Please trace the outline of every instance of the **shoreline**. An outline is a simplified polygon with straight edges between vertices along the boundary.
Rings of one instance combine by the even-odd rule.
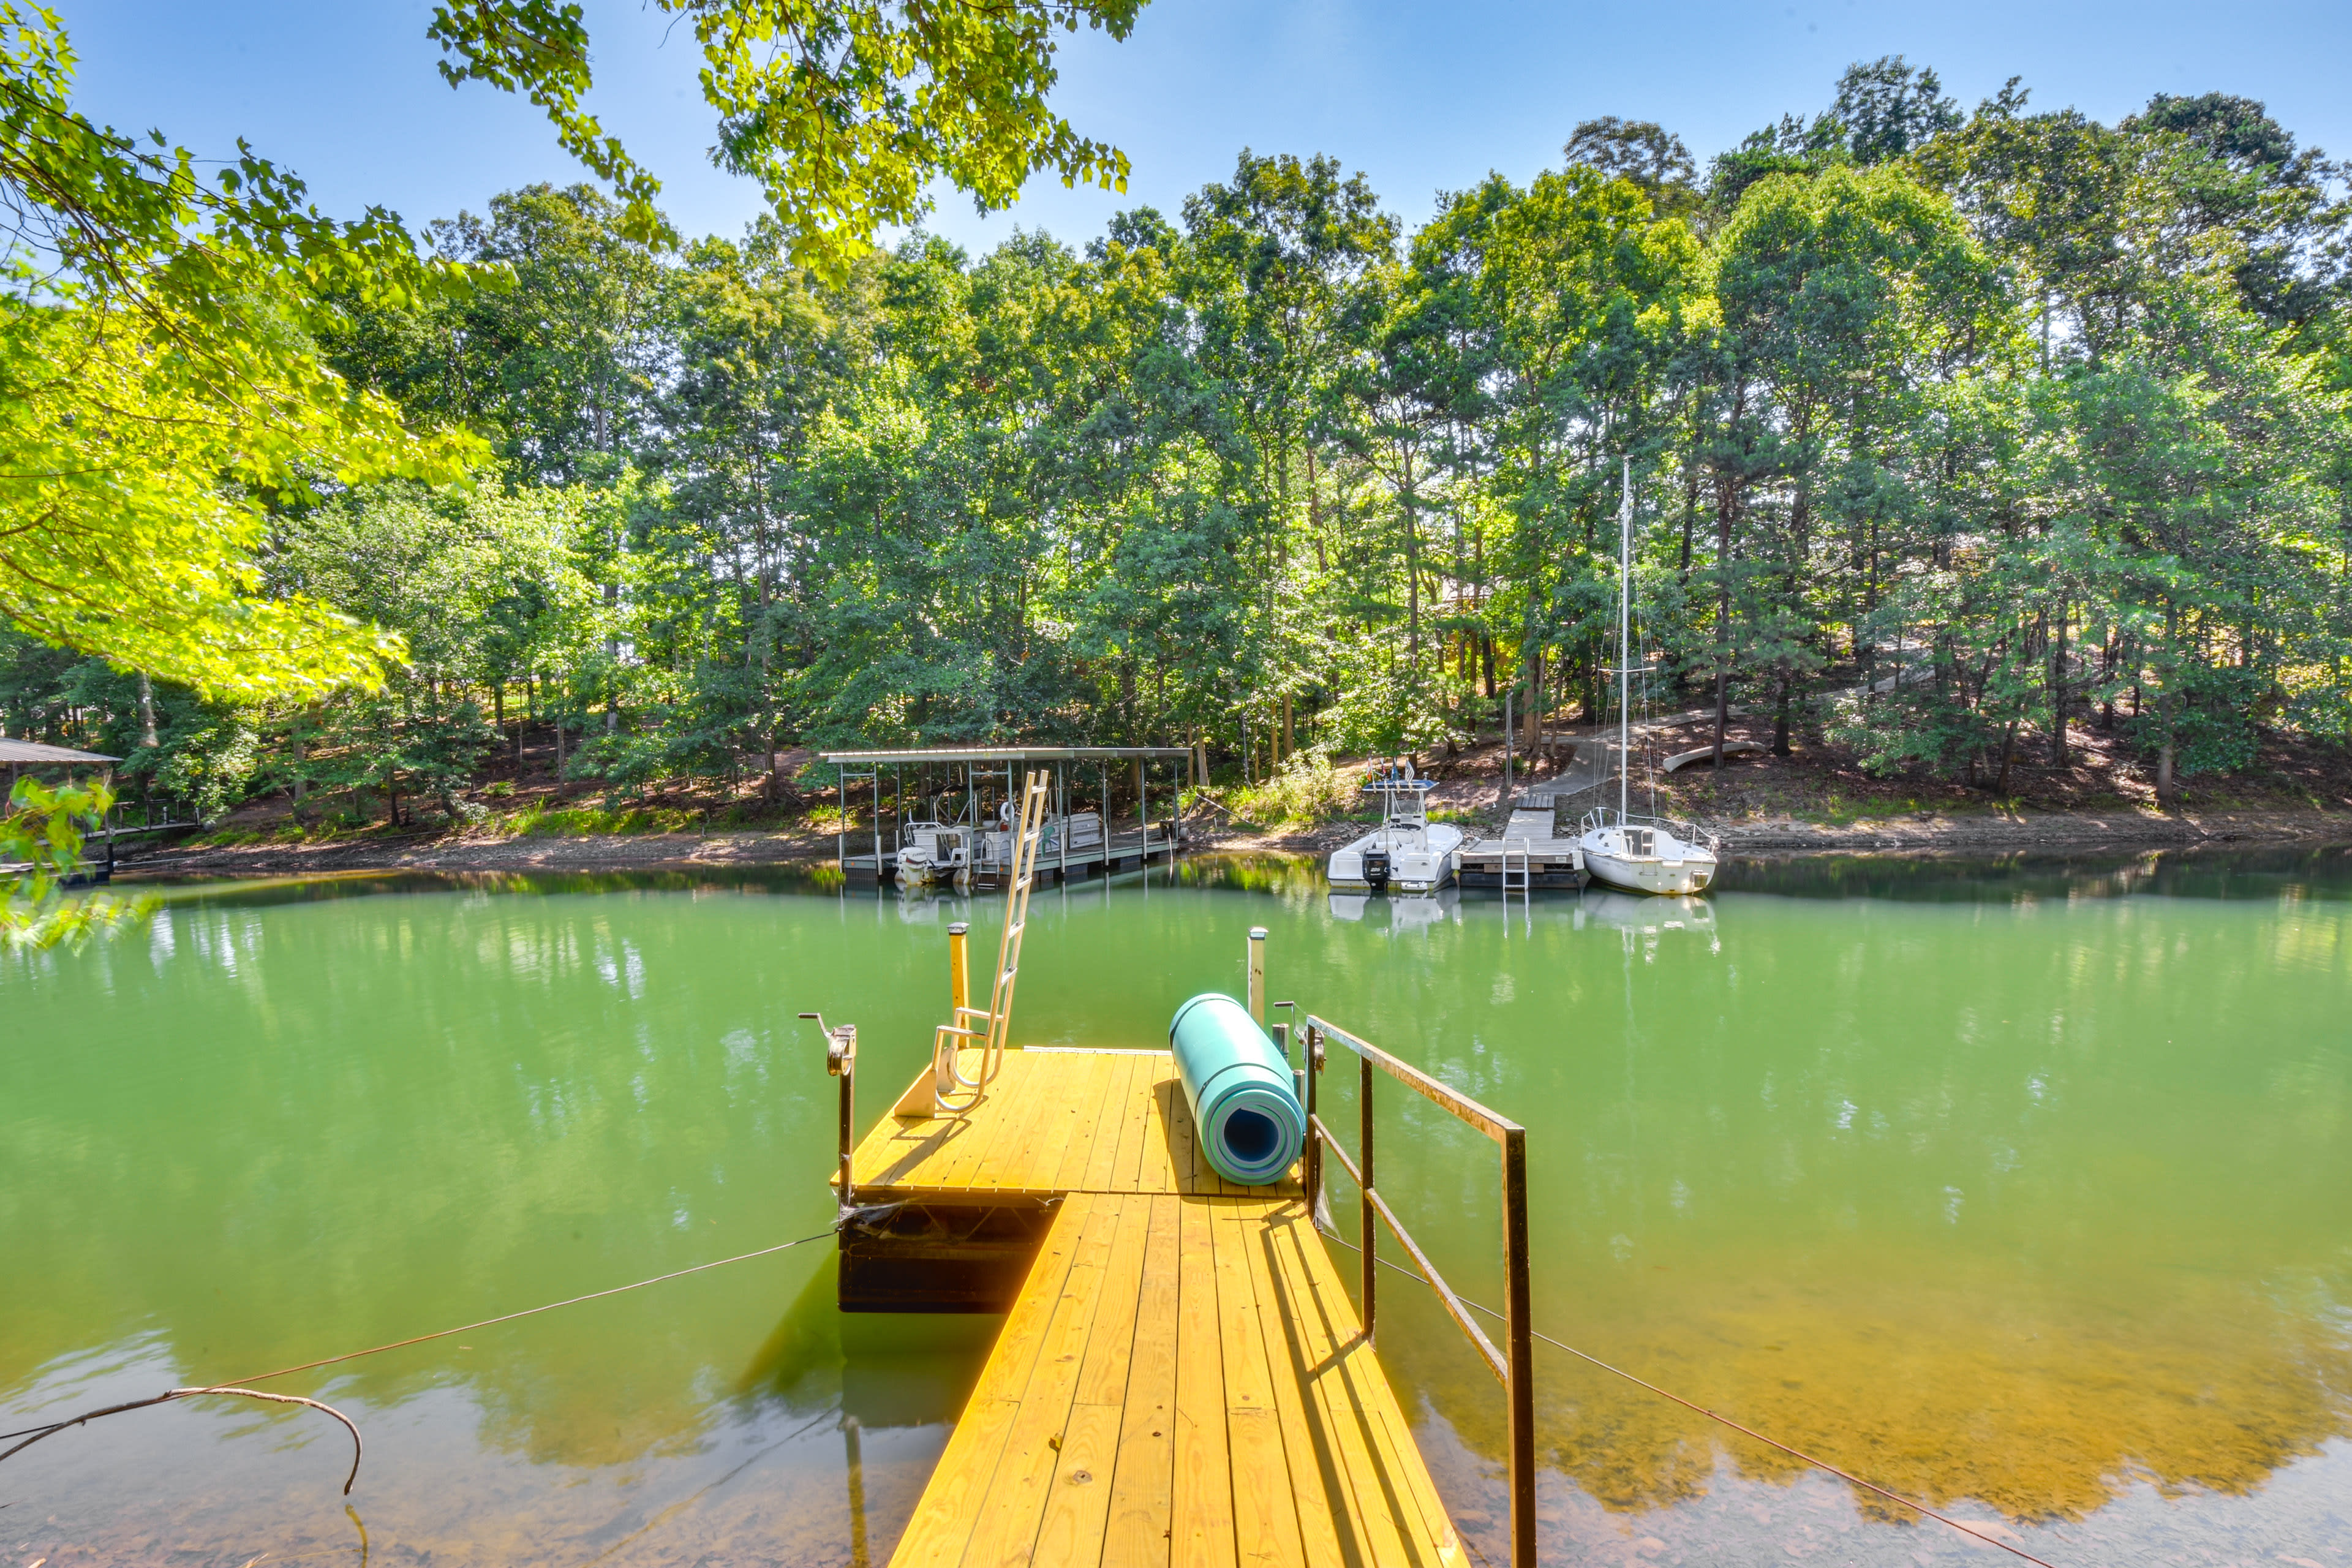
[[[121,857],[118,880],[272,877],[401,871],[541,872],[816,867],[832,859],[838,841],[832,833],[751,832],[745,833],[547,836],[489,838],[425,833],[337,842],[165,849]],[[1921,813],[1832,826],[1786,818],[1738,822],[1717,827],[1726,857],[1766,860],[1819,854],[1912,858],[2034,852],[2096,854],[2219,846],[2352,841],[2352,813],[2256,811],[2158,813],[2128,809],[2101,813],[2009,812],[1956,815]],[[1192,828],[1191,853],[1323,855],[1365,831],[1365,824],[1344,822],[1286,829]]]

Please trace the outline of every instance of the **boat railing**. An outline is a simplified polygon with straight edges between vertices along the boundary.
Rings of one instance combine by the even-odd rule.
[[[1327,1152],[1358,1187],[1360,1196],[1361,1318],[1368,1344],[1375,1335],[1379,1227],[1385,1225],[1504,1389],[1507,1396],[1511,1552],[1513,1568],[1532,1568],[1536,1562],[1536,1496],[1527,1174],[1524,1129],[1392,1055],[1311,1013],[1305,1021],[1305,1186],[1310,1214],[1324,1212],[1323,1162]],[[1494,1141],[1499,1148],[1502,1205],[1506,1348],[1499,1350],[1381,1196],[1376,1184],[1374,1122],[1376,1068]],[[1360,1066],[1359,1155],[1353,1162],[1318,1114],[1318,1082],[1326,1064],[1326,1046],[1335,1044],[1356,1054]]]
[[[1680,842],[1715,851],[1720,848],[1720,836],[1691,821],[1663,816],[1622,812],[1613,807],[1596,807],[1585,813],[1580,823],[1580,832],[1586,832],[1617,827],[1651,828],[1664,830]]]

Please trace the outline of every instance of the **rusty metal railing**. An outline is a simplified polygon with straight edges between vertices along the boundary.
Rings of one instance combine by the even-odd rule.
[[[1323,1156],[1328,1152],[1360,1189],[1361,1207],[1361,1310],[1365,1338],[1371,1341],[1376,1327],[1378,1226],[1385,1225],[1504,1388],[1507,1399],[1511,1562],[1515,1568],[1534,1568],[1536,1562],[1534,1435],[1525,1129],[1346,1030],[1310,1013],[1305,1023],[1307,1137],[1304,1159],[1309,1212],[1323,1213]],[[1376,1067],[1494,1141],[1499,1146],[1503,1205],[1506,1348],[1497,1348],[1397,1217],[1375,1186],[1374,1090]],[[1328,1041],[1351,1051],[1360,1058],[1360,1162],[1351,1160],[1319,1115],[1318,1089]]]

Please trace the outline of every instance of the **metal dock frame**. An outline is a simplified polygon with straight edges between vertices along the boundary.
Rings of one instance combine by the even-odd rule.
[[[837,830],[837,866],[845,874],[887,881],[894,876],[896,847],[886,850],[881,828],[884,768],[891,769],[895,816],[902,832],[905,819],[905,766],[963,768],[967,788],[1002,778],[1008,799],[1015,793],[1012,783],[1016,767],[1050,764],[1054,771],[1053,795],[1055,812],[1065,822],[1055,853],[1041,864],[1061,879],[1090,874],[1097,865],[1110,875],[1124,858],[1147,866],[1156,855],[1174,856],[1182,849],[1181,791],[1195,785],[1196,752],[1191,747],[1014,746],[824,752],[819,759],[836,767],[842,816]],[[1066,826],[1072,775],[1091,764],[1097,773],[1103,799],[1102,845],[1073,853]],[[1116,831],[1108,812],[1114,764],[1133,763],[1139,816],[1136,830]],[[848,848],[851,794],[860,782],[871,785],[874,812],[871,855],[852,855]],[[1171,765],[1181,758],[1184,766],[1183,783],[1169,786],[1177,798],[1165,819],[1155,823],[1150,815],[1149,766],[1155,762]],[[974,881],[998,877],[1003,868],[974,863]]]
[[[1400,1059],[1311,1013],[1305,1021],[1307,1139],[1304,1156],[1306,1194],[1311,1214],[1324,1210],[1323,1160],[1327,1152],[1359,1186],[1360,1196],[1360,1284],[1363,1331],[1369,1342],[1376,1333],[1378,1226],[1385,1225],[1507,1392],[1512,1568],[1536,1568],[1536,1478],[1525,1130]],[[1504,1237],[1506,1349],[1499,1352],[1377,1191],[1374,1159],[1374,1091],[1376,1066],[1499,1145]],[[1360,1058],[1360,1163],[1351,1161],[1318,1114],[1317,1087],[1328,1043],[1338,1043]]]

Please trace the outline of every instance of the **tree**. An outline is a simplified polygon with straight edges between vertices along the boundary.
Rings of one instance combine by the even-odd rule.
[[[79,941],[142,916],[154,900],[89,896],[69,900],[59,896],[59,887],[79,866],[86,828],[97,828],[114,802],[112,791],[103,781],[49,787],[31,777],[17,780],[8,798],[9,812],[0,815],[0,856],[23,868],[12,873],[5,900],[0,900],[0,949],[40,949]]]
[[[328,698],[311,722],[317,747],[290,775],[322,784],[382,788],[395,825],[402,789],[435,795],[448,817],[463,816],[457,795],[496,740],[472,695],[523,670],[565,693],[593,661],[606,625],[599,588],[587,573],[625,499],[616,492],[582,489],[522,490],[508,495],[386,486],[320,507],[290,527],[271,566],[277,582],[338,605],[402,637],[405,655],[382,691],[347,690]]]
[[[349,486],[398,474],[453,479],[471,448],[463,438],[414,434],[385,398],[354,395],[315,354],[311,335],[331,315],[327,292],[392,306],[445,295],[466,283],[461,268],[418,258],[396,219],[378,208],[351,225],[326,220],[306,205],[301,183],[247,151],[205,180],[187,151],[95,125],[68,105],[74,55],[55,16],[0,3],[0,181],[11,251],[0,276],[0,615],[34,635],[219,694],[250,696],[370,681],[393,645],[317,602],[259,595],[257,555],[275,512]]]
[[[987,7],[839,0],[792,9],[757,0],[659,0],[662,12],[690,20],[704,56],[703,93],[720,119],[713,159],[721,168],[761,182],[795,260],[837,279],[881,227],[915,224],[929,209],[929,184],[941,175],[971,195],[982,212],[1009,207],[1032,173],[1052,169],[1065,181],[1124,191],[1129,163],[1114,147],[1084,137],[1045,104],[1057,78],[1055,35],[1086,26],[1125,39],[1143,0],[1012,0]],[[470,79],[524,94],[546,111],[562,144],[614,187],[625,204],[621,232],[639,241],[670,237],[653,204],[660,184],[580,106],[593,85],[590,38],[580,5],[555,0],[442,0],[428,30],[448,56],[440,68],[453,88]]]
[[[1700,202],[1695,161],[1682,139],[1654,122],[1605,116],[1578,123],[1562,151],[1567,166],[1590,168],[1606,176],[1622,177],[1643,188],[1660,216],[1684,216],[1696,208]]]

